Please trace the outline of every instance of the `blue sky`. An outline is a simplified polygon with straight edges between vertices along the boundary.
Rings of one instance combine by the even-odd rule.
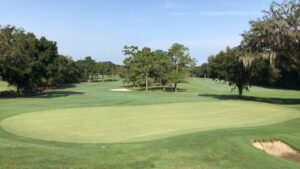
[[[227,46],[233,46],[238,45],[241,39],[240,34],[249,28],[248,21],[262,16],[261,10],[268,9],[271,0],[105,0],[51,0],[47,1],[33,0],[1,0],[0,13],[0,24],[3,25],[9,24],[24,28],[27,31],[35,33],[38,36],[45,36],[51,40],[57,41],[60,54],[72,56],[76,60],[88,56],[92,56],[95,60],[104,61],[110,60],[116,63],[122,63],[124,57],[122,53],[122,49],[124,45],[137,45],[140,47],[148,46],[154,49],[162,49],[166,50],[175,42],[181,43],[190,48],[190,54],[198,60],[198,64],[205,62],[208,56],[216,53]]]

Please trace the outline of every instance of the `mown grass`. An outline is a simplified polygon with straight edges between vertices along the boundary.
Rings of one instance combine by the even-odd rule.
[[[0,82],[0,93],[2,91],[13,90],[14,88],[9,86],[8,83],[1,81]]]
[[[282,139],[300,150],[300,118],[295,119],[284,122],[262,126],[231,126],[236,128],[217,129],[195,132],[188,134],[181,133],[181,135],[149,141],[117,144],[113,143],[87,144],[77,143],[67,143],[56,141],[49,141],[14,135],[0,128],[0,168],[6,168],[171,168],[206,168],[210,169],[219,168],[223,169],[242,168],[263,168],[300,168],[299,164],[274,157],[254,148],[251,144],[252,140],[265,139]],[[234,108],[239,108],[239,103],[252,106],[240,110],[241,114],[250,109],[255,109],[256,105],[277,106],[281,109],[293,109],[296,115],[300,114],[300,92],[291,90],[278,90],[253,87],[250,92],[246,92],[246,97],[239,101],[225,84],[219,83],[204,79],[194,79],[179,86],[184,92],[173,93],[160,91],[150,92],[137,91],[129,92],[112,92],[108,89],[123,87],[120,82],[91,83],[85,83],[58,90],[51,91],[45,95],[28,98],[0,99],[0,119],[3,119],[32,112],[45,111],[50,111],[54,109],[96,107],[138,107],[142,105],[161,105],[171,103],[179,104],[190,103],[209,104],[217,108],[223,102],[231,102]],[[270,111],[271,115],[265,116],[266,120],[276,117]],[[214,124],[219,124],[219,121],[213,121]],[[253,117],[259,116],[255,113]]]
[[[256,126],[281,122],[296,118],[300,116],[295,110],[268,104],[254,103],[248,103],[237,101],[221,101],[215,102],[198,102],[152,105],[112,107],[93,107],[79,108],[57,109],[27,113],[5,119],[0,123],[1,127],[7,131],[22,136],[44,140],[47,140],[78,143],[122,143],[142,141],[165,138],[172,136],[201,131],[226,128]]]

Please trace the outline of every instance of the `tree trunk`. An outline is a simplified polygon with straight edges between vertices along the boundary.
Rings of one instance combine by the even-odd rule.
[[[20,91],[20,87],[17,86],[17,95],[20,96],[21,95]]]
[[[174,85],[174,92],[177,92],[177,82],[175,82]],[[180,65],[176,64],[176,72],[180,71],[179,70],[179,66]],[[177,80],[178,80],[178,79],[177,78]]]
[[[148,91],[148,73],[146,73],[145,78],[145,90]]]
[[[238,86],[238,90],[240,98],[243,94],[243,86]]]
[[[177,83],[178,82],[174,83],[174,92],[177,92]]]
[[[162,79],[160,77],[160,84],[162,88],[163,91],[165,91],[165,87],[166,88],[164,84]]]

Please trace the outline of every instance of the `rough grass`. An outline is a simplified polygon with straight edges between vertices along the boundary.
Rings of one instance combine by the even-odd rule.
[[[121,82],[91,83],[85,83],[58,90],[51,91],[45,95],[31,98],[5,99],[0,99],[0,116],[1,124],[7,120],[11,120],[18,117],[23,118],[27,115],[35,119],[51,112],[55,113],[57,109],[67,109],[61,112],[63,117],[69,117],[64,113],[74,109],[86,109],[83,107],[106,109],[137,108],[142,105],[157,108],[173,103],[180,107],[186,105],[194,106],[209,117],[214,117],[207,111],[200,110],[217,109],[224,110],[223,103],[230,103],[228,114],[215,114],[219,117],[223,116],[224,120],[214,120],[210,122],[200,119],[208,125],[218,125],[222,127],[203,131],[194,131],[189,134],[180,133],[175,136],[166,138],[155,138],[155,140],[135,143],[113,143],[90,144],[68,143],[56,141],[50,141],[15,135],[0,128],[0,168],[131,168],[186,168],[229,169],[236,168],[263,169],[268,168],[277,169],[286,168],[284,169],[300,168],[299,164],[271,156],[251,146],[253,140],[268,140],[272,139],[283,140],[294,147],[300,149],[300,119],[290,115],[300,115],[300,92],[291,90],[278,90],[253,87],[250,92],[245,93],[247,97],[238,100],[230,91],[226,85],[203,79],[195,79],[179,86],[183,92],[173,93],[157,91],[153,92],[112,92],[108,90],[122,87]],[[231,116],[226,116],[230,114],[247,114],[241,124],[232,128],[220,129],[232,123],[239,123]],[[256,118],[265,120],[261,122],[255,122],[250,126],[251,121]],[[255,114],[257,106],[263,110],[260,115]],[[78,130],[88,126],[83,125],[73,129]],[[165,112],[157,110],[153,112],[158,114]],[[47,125],[42,125],[38,128],[47,128]],[[197,118],[187,117],[196,122]],[[142,114],[148,109],[141,109]],[[130,124],[132,120],[128,120],[126,124]],[[248,113],[253,111],[253,117]],[[191,125],[189,119],[186,124]],[[207,103],[210,107],[204,107]],[[241,109],[235,113],[235,109]],[[285,112],[292,109],[290,113]],[[252,126],[266,124],[262,126]]]

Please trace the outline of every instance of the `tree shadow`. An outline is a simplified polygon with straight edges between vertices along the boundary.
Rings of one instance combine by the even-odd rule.
[[[116,79],[107,79],[101,80],[102,79],[98,80],[92,80],[91,82],[99,83],[104,82],[115,82],[120,80]]]
[[[49,92],[45,92],[35,96],[32,97],[37,98],[52,98],[61,97],[65,97],[73,95],[81,95],[85,93],[83,92],[67,91],[47,91]]]
[[[76,84],[65,84],[58,86],[53,89],[61,89],[74,88],[76,87]]]
[[[259,102],[275,104],[291,105],[300,104],[300,99],[298,98],[267,98],[263,97],[247,96],[240,96],[242,97],[235,95],[226,95],[208,94],[199,94],[199,96],[205,97],[209,97],[221,100],[237,100],[250,101]]]
[[[147,90],[152,91],[156,91],[169,92],[173,92],[174,94],[174,88],[172,87],[164,87],[166,88],[159,86],[161,87],[151,87]],[[187,90],[185,89],[178,88],[177,91],[178,92],[184,92]],[[145,88],[139,88],[138,91],[145,91]]]
[[[0,94],[0,98],[14,98],[18,96],[16,92],[17,91],[11,90],[7,90],[5,91],[1,91]]]
[[[63,88],[63,90],[66,89],[75,88],[76,86],[76,84],[62,84],[64,85],[57,86],[54,88],[45,87],[41,88],[40,92],[36,93],[29,93],[22,95],[18,95],[16,91],[14,90],[0,91],[0,98],[39,98],[49,98],[60,97],[64,97],[72,95],[77,95],[84,94],[84,92],[66,91],[61,91]],[[57,90],[58,89],[60,90]]]

